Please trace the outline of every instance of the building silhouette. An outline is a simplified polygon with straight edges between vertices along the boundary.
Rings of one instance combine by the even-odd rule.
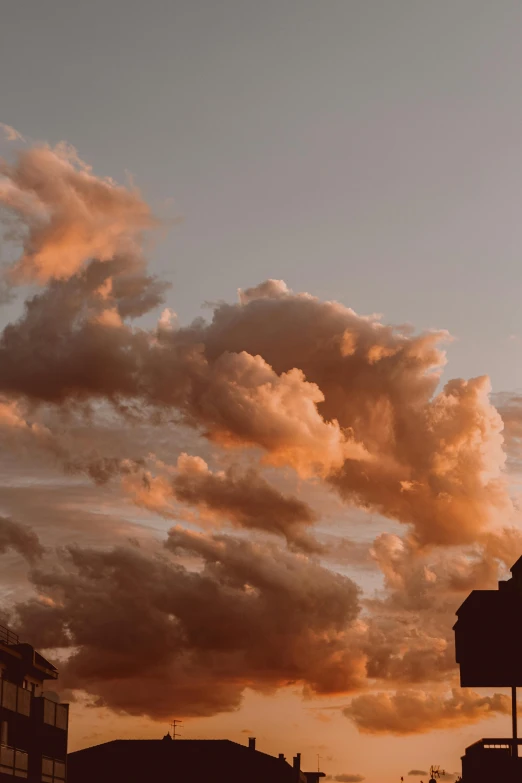
[[[516,690],[522,683],[522,635],[519,630],[522,617],[522,557],[510,569],[512,576],[510,580],[498,582],[498,590],[473,590],[456,612],[458,620],[454,626],[456,654],[456,660],[460,667],[460,682],[462,687],[510,687],[512,699],[512,738],[483,739],[466,748],[465,754],[462,758],[462,783],[490,783],[495,780],[501,783],[522,783],[522,760],[519,756],[518,749],[521,742],[517,735],[517,711]]]
[[[522,758],[518,757],[513,758],[512,751],[512,739],[484,738],[466,748],[465,755],[461,758],[462,764],[462,783],[516,783],[522,782]],[[522,740],[518,739],[517,744],[521,744]]]
[[[290,765],[281,753],[278,758],[256,750],[254,738],[250,738],[248,747],[228,740],[196,740],[179,739],[173,740],[168,733],[162,740],[115,740],[68,754],[68,783],[113,783],[120,780],[126,783],[160,783],[174,780],[206,783],[211,780],[222,780],[230,783],[318,783],[324,772],[302,772],[300,753],[294,757]]]
[[[59,703],[59,697],[52,692],[43,690],[46,681],[55,681],[58,676],[57,669],[29,644],[20,642],[18,636],[6,627],[0,624],[0,783],[7,783],[15,778],[24,778],[30,783],[63,783],[66,779],[67,739],[68,731],[68,705]]]
[[[473,590],[457,611],[458,620],[454,627],[457,662],[460,666],[461,687],[513,687],[522,686],[522,634],[520,634],[519,620],[522,616],[522,557],[511,568],[512,578],[507,581],[499,581],[499,590]]]

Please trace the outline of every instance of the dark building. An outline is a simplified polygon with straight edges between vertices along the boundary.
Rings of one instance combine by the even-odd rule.
[[[517,757],[513,758],[512,751],[512,739],[484,738],[465,749],[465,754],[462,758],[462,783],[519,783],[522,779],[522,758]],[[521,745],[522,740],[518,740],[516,744]]]
[[[57,669],[29,644],[20,642],[17,636],[4,626],[0,626],[0,783],[7,783],[15,777],[27,779],[31,783],[64,783],[66,775],[68,720],[68,704],[61,704],[55,693],[43,691],[46,680],[55,681],[58,675]]]
[[[460,679],[462,687],[509,687],[522,686],[522,635],[518,624],[522,618],[522,558],[520,558],[511,569],[512,576],[511,580],[499,582],[499,590],[473,590],[457,611],[458,620],[454,627],[456,651],[456,660],[460,667]]]
[[[205,783],[212,780],[222,780],[228,783],[316,783],[325,774],[318,772],[302,772],[300,768],[300,753],[294,757],[292,764],[287,763],[282,753],[276,757],[257,751],[253,737],[247,747],[228,740],[172,740],[169,734],[162,740],[116,740],[68,754],[68,783],[113,783],[120,780],[126,783],[162,782]]]
[[[517,712],[516,687],[522,685],[522,635],[519,628],[522,617],[522,557],[511,568],[512,579],[498,582],[498,590],[473,590],[457,611],[457,621],[454,626],[456,653],[456,660],[460,667],[460,681],[462,687],[510,687],[512,698],[512,724],[513,732],[511,738],[482,739],[467,748],[462,759],[462,783],[490,783],[495,780],[504,783],[520,783],[522,779],[522,760],[519,756],[519,747],[521,743],[517,735]]]

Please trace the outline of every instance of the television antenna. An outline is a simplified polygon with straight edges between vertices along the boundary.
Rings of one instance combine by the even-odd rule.
[[[174,740],[181,735],[180,733],[176,731],[177,726],[182,725],[183,725],[181,721],[177,719],[174,719],[170,725],[169,723],[169,728],[173,729],[172,730],[172,739]]]

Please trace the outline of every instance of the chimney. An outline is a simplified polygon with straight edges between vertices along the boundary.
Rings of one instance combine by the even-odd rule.
[[[299,752],[293,759],[293,763],[294,781],[299,781],[300,777],[301,755]]]
[[[256,738],[254,737],[249,737],[248,742],[248,746],[250,750],[255,750],[256,748]]]
[[[286,761],[285,757],[283,753],[279,753],[278,757],[280,761]]]

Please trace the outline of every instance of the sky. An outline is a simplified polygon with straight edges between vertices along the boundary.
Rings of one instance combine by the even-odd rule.
[[[451,646],[454,612],[471,588],[496,585],[522,549],[519,508],[522,363],[521,279],[522,121],[520,3],[347,0],[93,1],[88,4],[19,2],[3,9],[0,30],[0,128],[3,287],[0,383],[2,607],[25,634],[63,661],[64,697],[72,698],[71,748],[122,736],[163,736],[170,718],[184,718],[184,737],[224,736],[244,743],[251,732],[266,752],[302,753],[305,765],[314,769],[319,755],[326,774],[382,783],[438,763],[456,773],[464,747],[479,737],[509,732],[505,701],[490,692],[461,694]],[[105,631],[114,625],[151,676],[141,681],[127,653]]]

